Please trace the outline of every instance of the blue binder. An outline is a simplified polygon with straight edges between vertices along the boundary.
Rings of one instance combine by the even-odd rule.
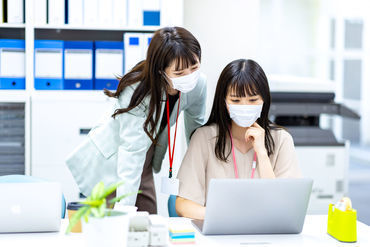
[[[143,25],[146,26],[160,26],[160,11],[148,11],[144,10],[143,13]]]
[[[152,37],[148,37],[147,44],[149,46],[152,39]]]
[[[25,52],[25,40],[5,39],[0,39],[0,62],[1,68],[7,67],[6,63],[8,63],[8,66],[17,66],[16,58],[20,56],[15,53]],[[0,71],[0,89],[25,89],[25,79],[24,75],[16,75],[17,74],[12,75],[7,71]],[[20,70],[24,67],[24,63],[22,66],[18,66]],[[24,74],[24,71],[19,71],[19,74]],[[15,59],[12,61],[5,61],[8,59]],[[8,56],[4,56],[7,52]],[[15,56],[10,55],[14,53]],[[20,62],[24,62],[24,60]],[[14,70],[14,68],[11,69]]]
[[[95,44],[95,57],[94,80],[94,89],[100,90],[103,89],[116,90],[116,89],[118,85],[119,81],[115,76],[122,76],[123,74],[123,65],[124,61],[123,46],[123,42],[119,41],[96,41]],[[102,78],[102,77],[98,75],[99,70],[98,65],[99,67],[99,62],[104,62],[102,61],[98,61],[100,55],[96,53],[102,51],[103,53],[104,49],[107,52],[106,50],[111,50],[112,55],[118,56],[121,55],[121,61],[122,66],[120,66],[119,70],[115,71],[111,71],[111,75],[107,76],[107,78]]]
[[[94,62],[93,47],[93,41],[65,41],[64,44],[64,89],[75,90],[89,90],[93,89],[93,78],[94,70],[93,66]],[[78,72],[78,70],[82,70],[84,65],[89,70],[88,75],[83,75],[83,77],[75,78],[71,77],[68,73],[72,72],[67,70],[72,69]],[[87,63],[83,62],[78,64],[70,68],[72,62],[76,63],[77,60],[73,61],[68,58],[69,54],[73,54],[74,58],[80,57],[84,56],[86,59],[86,56],[91,57]]]
[[[64,58],[63,51],[64,41],[58,40],[35,40],[35,58],[34,56],[35,65],[34,69],[35,75],[35,89],[40,90],[58,90],[63,89],[63,70]]]

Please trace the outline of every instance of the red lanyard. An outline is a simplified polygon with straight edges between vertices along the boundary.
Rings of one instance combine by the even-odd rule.
[[[232,148],[233,159],[234,167],[235,178],[239,178],[237,165],[236,160],[234,148],[233,139],[230,128],[229,130],[230,136]],[[254,152],[254,154],[252,166],[252,172],[251,177],[253,180],[255,171],[256,165],[256,152]]]
[[[169,167],[170,165],[169,172],[169,178],[172,178],[172,172],[173,162],[175,147],[176,137],[177,131],[177,127],[179,112],[180,104],[181,92],[179,92],[178,106],[177,110],[176,121],[174,138],[172,151],[171,153],[171,146],[170,142],[171,138],[170,133],[170,113],[169,98],[167,94],[167,98],[166,102],[167,114],[167,120],[168,138],[168,143],[169,151],[168,149],[169,157]],[[171,154],[172,153],[172,156]]]

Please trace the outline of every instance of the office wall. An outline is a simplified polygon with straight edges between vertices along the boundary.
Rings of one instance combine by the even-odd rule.
[[[214,93],[218,78],[222,70],[227,64],[233,60],[241,58],[248,58],[255,59],[257,52],[259,5],[259,0],[231,0],[227,1],[223,0],[186,0],[184,3],[184,27],[191,31],[199,41],[202,47],[202,70],[207,76],[208,80],[207,113],[209,113],[213,101]]]
[[[328,22],[327,22],[323,7],[327,1],[319,1],[315,0],[309,1],[283,0],[260,0],[260,24],[258,48],[258,57],[266,73],[271,74],[287,74],[297,76],[327,78],[328,76],[327,48],[329,44]]]

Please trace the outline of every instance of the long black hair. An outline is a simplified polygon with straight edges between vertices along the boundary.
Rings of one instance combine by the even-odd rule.
[[[257,122],[265,131],[265,147],[269,156],[273,153],[275,144],[271,135],[271,130],[279,127],[272,124],[272,123],[268,118],[268,114],[271,102],[271,96],[267,78],[262,68],[253,60],[239,59],[231,62],[224,68],[219,78],[217,85],[213,104],[210,116],[208,122],[204,125],[208,126],[214,124],[216,124],[218,128],[218,134],[216,142],[215,151],[216,157],[221,160],[226,162],[231,150],[231,148],[225,153],[227,135],[230,139],[229,127],[231,126],[231,120],[226,105],[226,99],[227,93],[231,90],[235,93],[237,97],[241,97],[259,95],[263,98],[263,105],[261,115]]]
[[[153,142],[156,142],[154,137],[157,123],[160,121],[161,107],[161,102],[163,94],[167,92],[168,83],[162,72],[174,61],[176,70],[185,69],[201,61],[201,48],[199,42],[190,32],[183,28],[179,27],[166,27],[156,31],[149,45],[147,53],[146,60],[140,62],[130,71],[121,78],[116,91],[112,92],[104,90],[105,94],[111,97],[118,98],[125,88],[140,81],[132,96],[129,104],[127,108],[117,109],[112,116],[114,118],[119,114],[126,113],[139,105],[146,96],[150,96],[149,111],[148,115],[144,123],[143,129]]]

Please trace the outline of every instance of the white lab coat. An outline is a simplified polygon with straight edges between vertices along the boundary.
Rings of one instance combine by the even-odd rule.
[[[125,180],[125,184],[117,189],[117,196],[136,191],[139,189],[141,176],[147,152],[152,143],[150,139],[144,131],[143,126],[149,110],[149,104],[150,96],[148,96],[135,108],[128,112],[117,115],[115,119],[109,117],[100,124],[92,129],[85,140],[68,156],[66,163],[75,179],[81,191],[85,196],[90,195],[92,189],[96,183],[102,181],[107,185],[121,180]],[[191,133],[204,122],[206,95],[206,80],[204,75],[201,75],[195,88],[191,92],[181,94],[180,112],[184,110],[184,117],[186,136],[188,141]],[[152,163],[153,169],[156,173],[160,171],[162,162],[167,148],[167,126],[159,135]],[[114,109],[125,108],[128,106],[132,95],[138,83],[125,89],[115,103]],[[170,117],[170,125],[175,125],[178,101],[177,100]],[[130,205],[134,205],[136,201],[136,196],[130,196],[121,201],[122,204]],[[164,97],[161,108],[161,117],[165,108],[165,99]],[[160,126],[160,120],[156,127],[158,132]]]

